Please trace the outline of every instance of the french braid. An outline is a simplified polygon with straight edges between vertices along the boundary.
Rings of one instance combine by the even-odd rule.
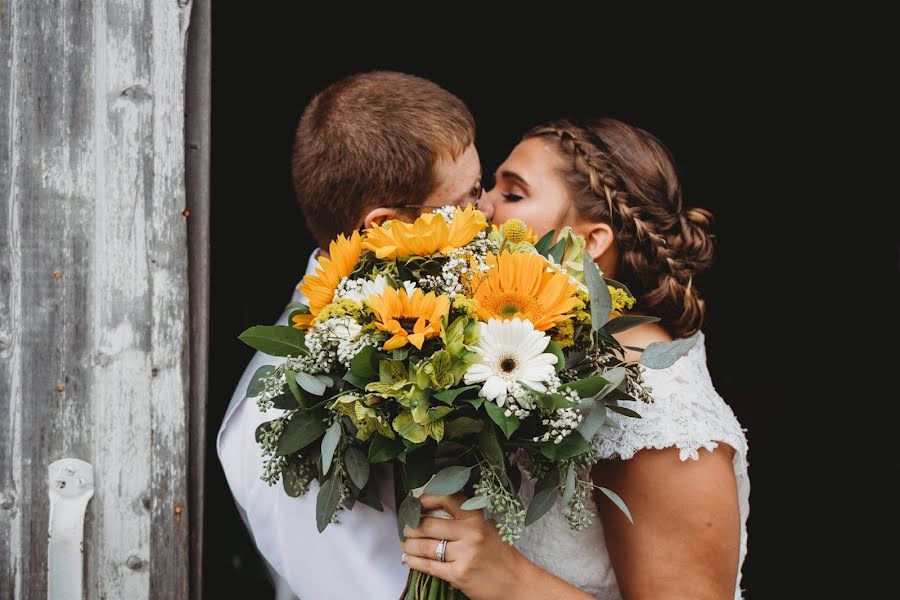
[[[713,237],[709,232],[713,219],[711,212],[701,208],[683,208],[681,188],[671,156],[663,144],[652,134],[614,119],[603,118],[580,125],[567,120],[554,121],[530,130],[524,138],[540,137],[555,145],[567,163],[565,177],[573,197],[573,208],[580,217],[591,221],[608,223],[613,228],[620,252],[617,276],[630,287],[637,300],[635,310],[659,316],[662,324],[674,337],[689,337],[702,326],[706,306],[693,281],[694,275],[711,265],[713,257]]]

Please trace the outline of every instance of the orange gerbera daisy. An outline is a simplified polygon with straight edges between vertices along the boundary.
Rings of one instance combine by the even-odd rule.
[[[423,293],[421,289],[416,289],[410,297],[405,290],[396,290],[392,288],[386,288],[383,294],[368,298],[368,302],[378,320],[374,325],[379,329],[393,335],[384,345],[384,350],[392,350],[404,346],[408,342],[420,350],[426,339],[440,335],[441,318],[449,312],[450,300],[446,295],[437,295],[433,292]]]
[[[315,275],[307,275],[299,286],[299,290],[308,298],[310,315],[297,315],[294,320],[297,327],[308,327],[310,322],[315,318],[322,309],[333,301],[335,290],[342,279],[350,274],[356,265],[361,254],[364,239],[358,232],[354,232],[349,239],[342,234],[329,245],[329,257],[319,257]]]
[[[383,226],[375,224],[368,231],[363,247],[374,252],[378,258],[405,258],[411,256],[429,256],[437,252],[445,254],[468,243],[481,231],[486,227],[486,216],[469,205],[465,210],[456,210],[449,224],[441,214],[430,213],[422,214],[412,224],[395,219],[388,222]]]
[[[492,268],[476,282],[474,297],[480,319],[486,321],[492,317],[507,320],[517,317],[531,321],[536,330],[544,331],[571,317],[570,311],[580,304],[576,294],[578,287],[568,275],[547,269],[548,263],[544,258],[533,252],[504,252],[498,257],[490,253],[486,261]]]

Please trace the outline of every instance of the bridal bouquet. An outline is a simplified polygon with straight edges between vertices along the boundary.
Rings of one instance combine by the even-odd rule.
[[[519,219],[492,228],[475,208],[444,207],[408,223],[394,220],[334,241],[315,272],[299,285],[310,305],[293,304],[288,326],[253,326],[239,339],[262,352],[287,358],[281,365],[260,368],[247,390],[262,411],[273,411],[273,419],[260,425],[255,435],[266,459],[262,478],[273,485],[280,478],[287,495],[306,494],[313,478],[320,483],[315,514],[320,532],[358,500],[381,511],[370,464],[393,463],[398,495],[398,528],[417,527],[421,516],[420,493],[452,494],[463,490],[470,498],[462,508],[481,510],[495,521],[503,540],[515,544],[526,526],[544,514],[561,494],[573,529],[582,529],[591,523],[584,501],[596,486],[577,475],[596,462],[591,441],[609,433],[608,411],[639,417],[627,404],[650,400],[637,363],[624,361],[624,351],[612,334],[657,318],[622,315],[635,301],[624,285],[603,277],[584,249],[584,241],[565,228],[555,243],[553,231],[538,240]],[[406,599],[464,597],[446,582],[411,571]],[[648,346],[640,362],[655,369],[667,366],[690,348],[691,340]],[[537,480],[535,497],[526,511],[518,495],[522,475],[518,462]],[[627,507],[612,490],[598,488],[628,515]]]

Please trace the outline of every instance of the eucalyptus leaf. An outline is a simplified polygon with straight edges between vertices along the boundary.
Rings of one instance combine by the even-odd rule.
[[[286,494],[291,497],[297,497],[301,495],[301,481],[294,469],[287,465],[282,471],[282,485]]]
[[[335,420],[325,433],[321,445],[321,452],[323,468],[323,473],[327,474],[329,472],[334,456],[337,447],[341,437],[341,429],[340,420]]]
[[[445,426],[445,437],[452,439],[463,437],[463,436],[480,432],[484,426],[483,421],[469,417],[462,416],[455,419],[446,421]]]
[[[459,506],[464,510],[474,510],[481,509],[485,508],[490,505],[490,498],[486,496],[477,496],[470,498]]]
[[[500,427],[507,439],[518,429],[521,424],[521,420],[514,415],[506,416],[504,408],[498,406],[493,402],[489,402],[484,403],[485,410],[493,421]]]
[[[556,265],[561,264],[565,251],[565,239],[559,239],[555,245],[547,252],[547,256],[552,258]]]
[[[368,458],[368,462],[372,464],[386,462],[394,459],[402,452],[403,446],[398,440],[385,437],[379,434],[376,434],[369,446]]]
[[[606,408],[610,410],[623,415],[634,418],[643,418],[640,414],[633,410],[628,408],[612,404],[606,404]]]
[[[569,463],[569,464],[566,476],[566,480],[562,496],[562,504],[567,505],[574,495],[576,479],[576,475],[574,463]]]
[[[495,467],[504,467],[505,457],[499,443],[493,426],[485,426],[479,434],[479,441],[478,446],[488,461]]]
[[[587,440],[591,440],[605,423],[606,419],[606,407],[601,403],[596,403],[591,399],[592,406],[588,409],[582,411],[584,418],[575,429]]]
[[[583,254],[585,280],[590,298],[591,324],[593,330],[598,331],[605,325],[609,318],[612,307],[612,302],[608,287],[591,255],[585,250]]]
[[[541,442],[539,445],[540,452],[546,457],[555,461],[573,457],[584,453],[590,450],[590,445],[577,430],[570,433],[557,445],[552,439],[546,442]]]
[[[314,396],[321,396],[324,394],[327,387],[325,383],[317,377],[301,371],[302,372],[297,373],[297,382],[301,388]]]
[[[613,491],[601,486],[597,486],[599,490],[605,494],[625,515],[632,524],[634,524],[632,516],[624,501]]]
[[[554,468],[538,481],[535,487],[535,492],[531,502],[528,507],[525,520],[525,527],[536,521],[554,506],[558,495],[559,485],[559,474],[558,470]]]
[[[270,399],[273,404],[273,407],[282,410],[291,410],[298,409],[300,406],[292,393],[284,393]]]
[[[252,377],[247,389],[246,397],[256,397],[264,391],[264,385],[262,379],[270,375],[274,371],[276,367],[272,365],[264,365],[257,370]]]
[[[289,369],[285,369],[285,378],[291,393],[298,405],[305,407],[309,407],[309,402],[297,383],[297,376],[295,372]]]
[[[451,495],[461,490],[465,485],[469,478],[472,467],[458,466],[451,466],[443,469],[435,475],[428,483],[425,488],[426,493],[441,495]]]
[[[306,353],[305,337],[302,331],[290,326],[277,325],[273,326],[252,326],[239,335],[238,339],[257,350],[273,356],[299,356]]]
[[[383,512],[383,506],[378,496],[376,487],[372,485],[368,485],[361,489],[358,498],[360,502],[380,512]]]
[[[351,480],[360,490],[364,489],[370,475],[370,466],[365,456],[356,446],[350,446],[346,451],[344,455],[345,466]]]
[[[546,256],[546,254],[551,247],[555,236],[555,230],[550,230],[541,237],[535,245],[535,249],[537,253],[543,256]]]
[[[406,538],[403,532],[405,524],[414,529],[418,527],[421,517],[421,503],[419,499],[409,495],[401,503],[397,513],[398,529],[401,539],[405,541]]]
[[[309,308],[305,303],[293,301],[288,303],[285,307],[284,311],[295,310],[301,310],[305,309],[308,314]]]
[[[327,527],[336,511],[341,497],[342,483],[341,473],[338,471],[331,477],[322,484],[316,499],[316,512],[317,528],[320,533]]]
[[[672,365],[680,358],[691,350],[697,342],[701,333],[698,331],[691,337],[674,340],[670,342],[656,342],[649,344],[643,353],[640,360],[640,364],[652,369],[663,369]]]
[[[347,371],[343,377],[343,380],[360,389],[364,389],[372,380],[360,376],[356,374],[351,371]]]
[[[281,456],[292,454],[300,450],[320,438],[326,429],[320,414],[313,412],[306,412],[302,411],[297,413],[289,420],[284,429],[278,443],[276,455]]]
[[[545,353],[551,353],[557,356],[557,361],[555,365],[555,369],[558,374],[561,371],[565,368],[565,356],[561,348],[556,343],[551,340],[548,344],[546,350],[545,348]]]
[[[562,386],[561,389],[571,389],[576,391],[580,398],[593,398],[611,383],[603,376],[592,376],[568,383]]]
[[[608,334],[613,334],[621,332],[643,324],[657,322],[661,321],[658,317],[633,315],[626,315],[612,319],[605,324],[604,328]]]

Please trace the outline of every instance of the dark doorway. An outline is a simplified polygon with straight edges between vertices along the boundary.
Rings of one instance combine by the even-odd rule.
[[[787,90],[794,76],[774,60],[743,56],[719,39],[714,50],[716,62],[663,50],[652,62],[622,61],[597,44],[583,49],[557,43],[540,44],[541,55],[508,45],[493,50],[482,46],[446,59],[447,48],[394,34],[351,43],[342,35],[325,45],[305,37],[312,26],[292,10],[258,13],[224,2],[213,13],[212,281],[204,587],[206,597],[239,596],[266,597],[270,590],[266,574],[239,519],[216,456],[215,436],[234,387],[253,352],[235,339],[249,325],[274,323],[303,273],[312,244],[293,198],[288,166],[296,121],[314,93],[346,74],[373,69],[401,70],[433,79],[465,100],[478,121],[478,146],[486,174],[492,173],[527,127],[556,116],[613,116],[652,131],[671,149],[679,165],[687,203],[711,209],[717,217],[718,255],[716,266],[698,282],[710,305],[706,327],[710,368],[716,385],[749,432],[752,492],[748,555],[743,582],[747,598],[773,597],[792,560],[793,549],[782,541],[776,520],[785,508],[781,494],[790,468],[778,454],[788,435],[775,409],[794,395],[792,372],[784,368],[760,377],[754,366],[767,351],[762,339],[745,333],[787,328],[791,314],[761,309],[758,290],[748,289],[747,277],[765,267],[767,288],[787,297],[803,294],[802,284],[784,257],[800,262],[809,240],[798,236],[794,226],[804,208],[775,177],[789,158],[796,133],[784,124],[799,113],[798,101],[773,89]]]

